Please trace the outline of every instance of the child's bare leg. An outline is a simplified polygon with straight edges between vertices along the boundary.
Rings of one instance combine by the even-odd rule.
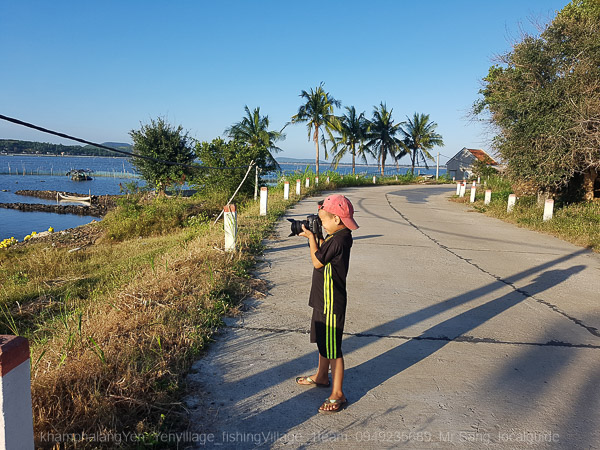
[[[336,359],[328,360],[331,366],[332,378],[332,392],[328,399],[335,400],[341,400],[345,399],[345,397],[342,390],[344,373],[344,361],[342,357]],[[327,410],[333,410],[339,408],[339,404],[334,404],[327,402],[320,409]]]
[[[317,372],[315,375],[315,381],[323,384],[327,384],[329,380],[329,376],[330,360],[324,357],[319,353],[318,366]]]
[[[328,384],[329,380],[329,370],[330,360],[322,356],[318,353],[319,356],[317,373],[315,375],[311,375],[310,378],[315,382],[319,384]],[[312,384],[304,379],[298,383],[307,385]]]

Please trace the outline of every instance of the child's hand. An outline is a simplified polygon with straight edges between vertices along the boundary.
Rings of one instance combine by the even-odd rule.
[[[298,234],[298,236],[302,236],[308,238],[309,238],[312,236],[314,236],[314,234],[302,224],[302,232]]]

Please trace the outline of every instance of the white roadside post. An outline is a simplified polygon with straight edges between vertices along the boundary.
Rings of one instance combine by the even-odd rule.
[[[489,205],[491,201],[491,197],[492,191],[488,189],[488,190],[485,191],[485,196],[484,203],[485,205]]]
[[[460,188],[460,192],[459,196],[462,197],[464,197],[466,192],[466,183],[462,182]]]
[[[395,179],[395,181],[398,181],[398,177],[396,174]]]
[[[476,192],[476,188],[474,185],[471,189],[470,194],[470,203],[474,203],[475,201]]]
[[[459,195],[460,193],[461,187],[461,183],[456,183],[456,195]]]
[[[516,202],[516,195],[514,194],[510,194],[508,198],[507,211],[508,212],[512,212],[515,204]]]
[[[289,199],[289,189],[290,191],[289,181],[285,181],[284,184],[284,199],[287,200]]]
[[[267,214],[268,193],[268,188],[266,187],[261,187],[260,196],[260,213],[258,213],[262,216],[266,216]]]
[[[305,181],[305,187],[308,189],[310,186],[310,179],[307,177]]]
[[[315,178],[315,186],[318,186],[319,182],[319,178],[317,175]]]
[[[359,178],[358,174],[357,176],[356,174],[356,180],[360,179]]]
[[[330,182],[330,178],[331,177],[327,176],[326,181],[327,184],[331,183]]]
[[[552,199],[546,199],[545,201],[543,217],[543,221],[551,220],[553,217],[554,200]]]
[[[477,184],[480,184],[480,176],[478,176],[477,180]]]
[[[377,177],[375,176],[373,176],[373,184],[376,184],[377,180]]]
[[[301,181],[302,180],[298,179],[296,181],[296,195],[299,196],[300,196],[301,192]]]
[[[0,370],[1,374],[0,393],[1,412],[0,419],[0,448],[7,449],[34,449],[34,440],[31,395],[30,358],[28,340],[22,337],[9,335],[0,335]]]
[[[236,247],[237,227],[237,215],[236,208],[234,204],[224,206],[224,220],[225,242],[225,251],[235,251]]]

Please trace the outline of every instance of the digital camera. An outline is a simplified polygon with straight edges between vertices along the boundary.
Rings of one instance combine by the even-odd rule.
[[[308,215],[306,220],[300,221],[301,220],[288,219],[289,222],[291,222],[291,234],[288,236],[293,236],[297,235],[302,232],[302,225],[313,233],[317,239],[317,242],[323,238],[322,231],[322,226],[320,218],[317,214]]]

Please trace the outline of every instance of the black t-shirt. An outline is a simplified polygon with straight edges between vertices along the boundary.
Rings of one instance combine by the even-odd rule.
[[[333,313],[338,314],[345,314],[347,298],[346,287],[346,279],[349,267],[350,251],[353,242],[352,238],[351,229],[344,228],[327,237],[315,254],[317,258],[324,266],[318,269],[313,269],[312,283],[309,301],[309,306],[325,312],[328,304],[333,304]]]

